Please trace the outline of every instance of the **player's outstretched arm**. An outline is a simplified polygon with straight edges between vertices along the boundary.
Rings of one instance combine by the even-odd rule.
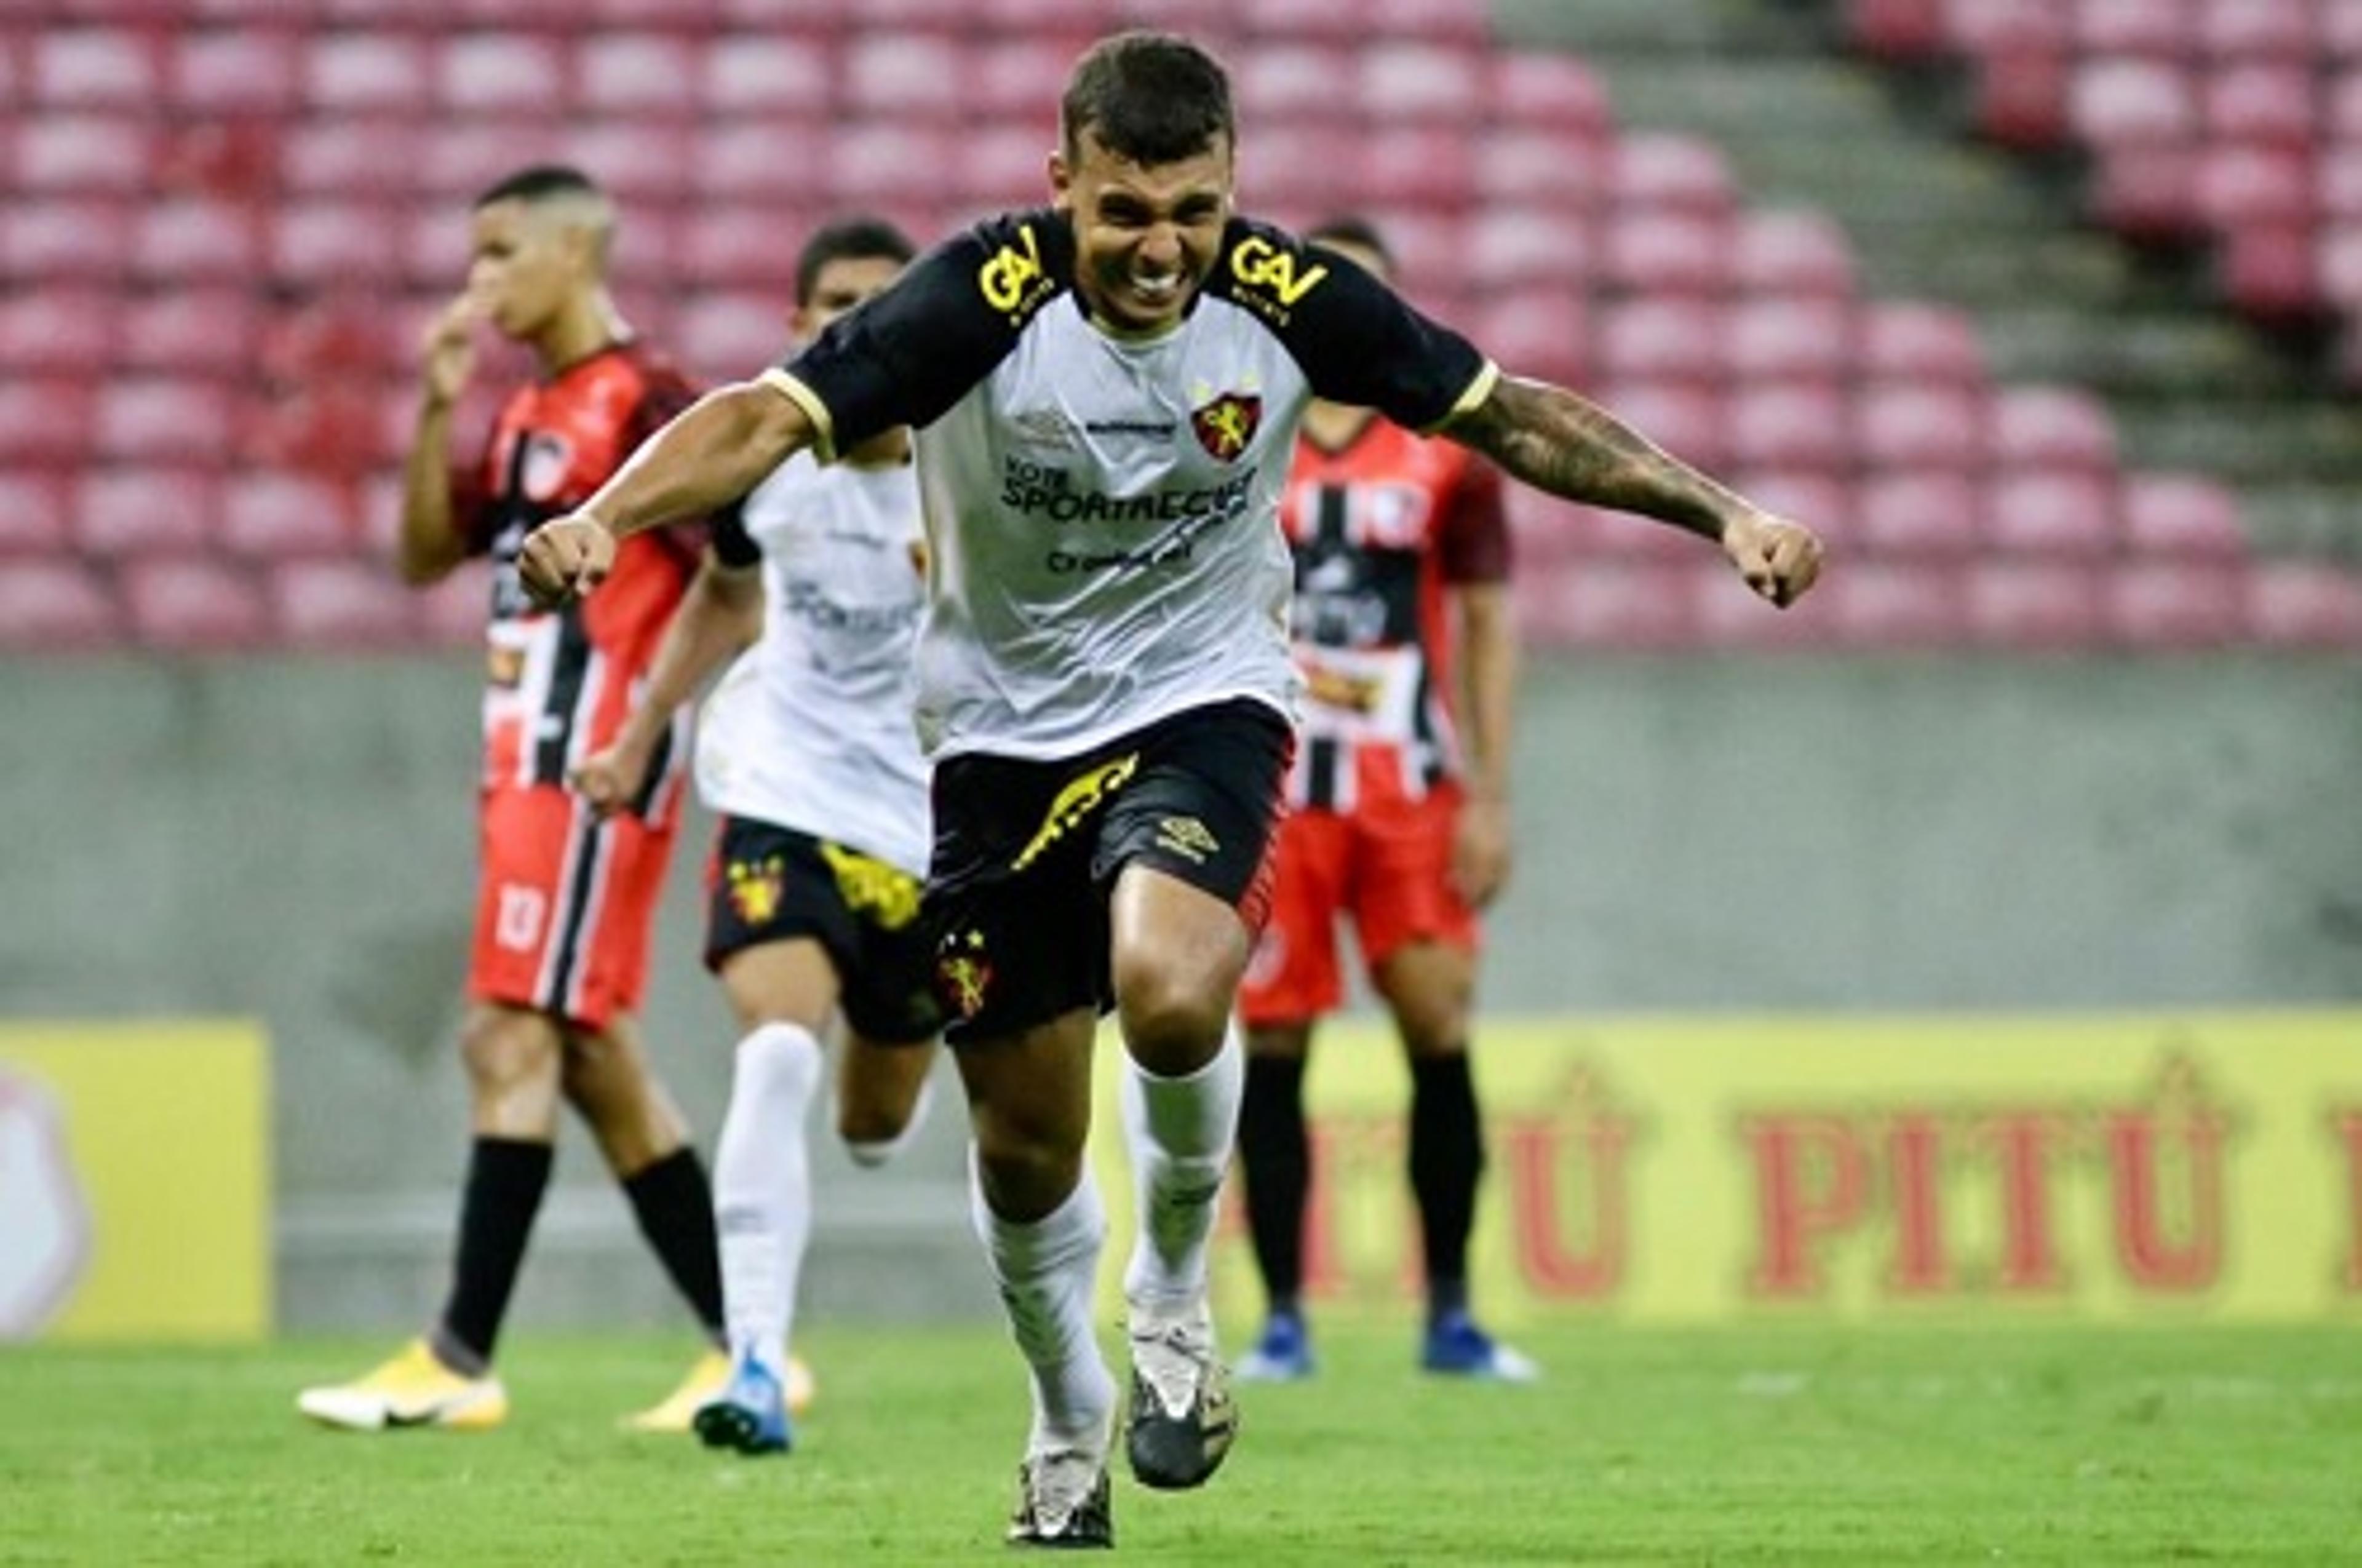
[[[710,513],[738,500],[785,459],[812,442],[816,434],[810,415],[785,392],[763,382],[739,382],[709,392],[644,442],[602,487],[575,511],[537,527],[524,542],[518,562],[522,585],[535,602],[546,608],[573,602],[595,588],[612,569],[619,539],[661,523]]]
[[[683,600],[671,617],[651,664],[646,685],[610,745],[584,758],[572,773],[570,781],[602,817],[623,809],[641,795],[658,740],[667,732],[676,711],[700,690],[712,673],[759,637],[764,612],[759,569],[726,567],[709,548]]]
[[[1600,407],[1564,388],[1504,375],[1483,403],[1452,421],[1444,433],[1488,456],[1516,478],[1569,500],[1651,516],[1716,541],[1755,592],[1783,608],[1809,590],[1819,572],[1822,546],[1806,527],[1771,514],[1675,458]]]

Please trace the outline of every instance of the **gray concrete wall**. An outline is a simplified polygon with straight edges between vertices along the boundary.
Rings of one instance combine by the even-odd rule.
[[[1524,697],[1517,805],[1524,858],[1495,929],[1485,999],[1496,1011],[2088,1008],[2338,1001],[2362,996],[2362,667],[2340,660],[1948,661],[1607,657],[1536,667]],[[182,663],[112,660],[0,663],[0,1015],[259,1014],[274,1040],[281,1320],[292,1327],[410,1324],[436,1299],[466,1132],[453,1055],[471,887],[475,697],[471,663],[284,658]],[[966,1231],[954,1088],[947,1081],[928,1136],[892,1173],[857,1177],[823,1140],[810,1315],[981,1313],[990,1300]],[[569,1138],[518,1309],[532,1322],[662,1321],[676,1312],[587,1143]],[[685,835],[660,933],[649,1031],[660,1062],[710,1144],[726,1083],[727,1021],[695,958],[703,821]]]

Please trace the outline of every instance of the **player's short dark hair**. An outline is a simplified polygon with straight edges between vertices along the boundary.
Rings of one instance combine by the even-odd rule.
[[[811,235],[800,252],[796,268],[795,299],[798,305],[810,304],[821,271],[832,262],[846,259],[888,259],[899,264],[908,264],[917,253],[914,245],[900,228],[884,219],[862,214],[826,225]]]
[[[1396,257],[1379,228],[1372,220],[1359,215],[1344,214],[1332,216],[1315,225],[1306,231],[1304,237],[1308,242],[1324,245],[1342,244],[1373,253],[1390,271],[1396,267]]]
[[[1061,103],[1061,137],[1065,155],[1071,162],[1078,154],[1082,134],[1088,129],[1108,150],[1144,167],[1178,162],[1208,151],[1220,140],[1236,138],[1229,76],[1215,57],[1187,39],[1152,31],[1129,31],[1103,39],[1077,60]]]
[[[473,204],[478,208],[510,200],[532,204],[557,197],[602,197],[603,190],[587,174],[572,165],[550,163],[527,166],[503,178],[480,194]]]

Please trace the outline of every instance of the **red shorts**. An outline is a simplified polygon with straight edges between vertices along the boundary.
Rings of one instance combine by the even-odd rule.
[[[1481,939],[1477,913],[1457,891],[1451,875],[1454,833],[1462,796],[1457,787],[1445,783],[1421,799],[1363,805],[1350,812],[1299,809],[1285,819],[1276,842],[1272,918],[1256,949],[1239,995],[1240,1014],[1251,1025],[1305,1021],[1334,1010],[1343,999],[1336,929],[1341,916],[1350,915],[1366,967],[1373,971],[1407,944],[1430,939],[1473,952]]]
[[[593,1029],[603,1027],[614,1013],[635,1010],[645,987],[654,915],[673,839],[670,824],[657,830],[637,815],[621,813],[602,822],[579,795],[552,784],[488,789],[481,804],[481,869],[469,990],[472,998],[535,1010]]]

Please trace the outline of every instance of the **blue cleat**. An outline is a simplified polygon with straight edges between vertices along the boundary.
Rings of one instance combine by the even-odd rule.
[[[789,1452],[793,1441],[783,1385],[776,1375],[749,1355],[739,1359],[726,1386],[716,1397],[698,1408],[693,1418],[693,1429],[707,1447],[733,1449],[746,1456]]]
[[[1233,1375],[1241,1381],[1289,1382],[1308,1379],[1314,1373],[1316,1365],[1305,1320],[1297,1312],[1273,1311],[1255,1347],[1238,1363]]]
[[[1542,1374],[1538,1364],[1513,1349],[1496,1342],[1478,1327],[1465,1312],[1454,1310],[1429,1320],[1422,1348],[1421,1365],[1429,1373],[1483,1381],[1525,1384],[1538,1381]]]

